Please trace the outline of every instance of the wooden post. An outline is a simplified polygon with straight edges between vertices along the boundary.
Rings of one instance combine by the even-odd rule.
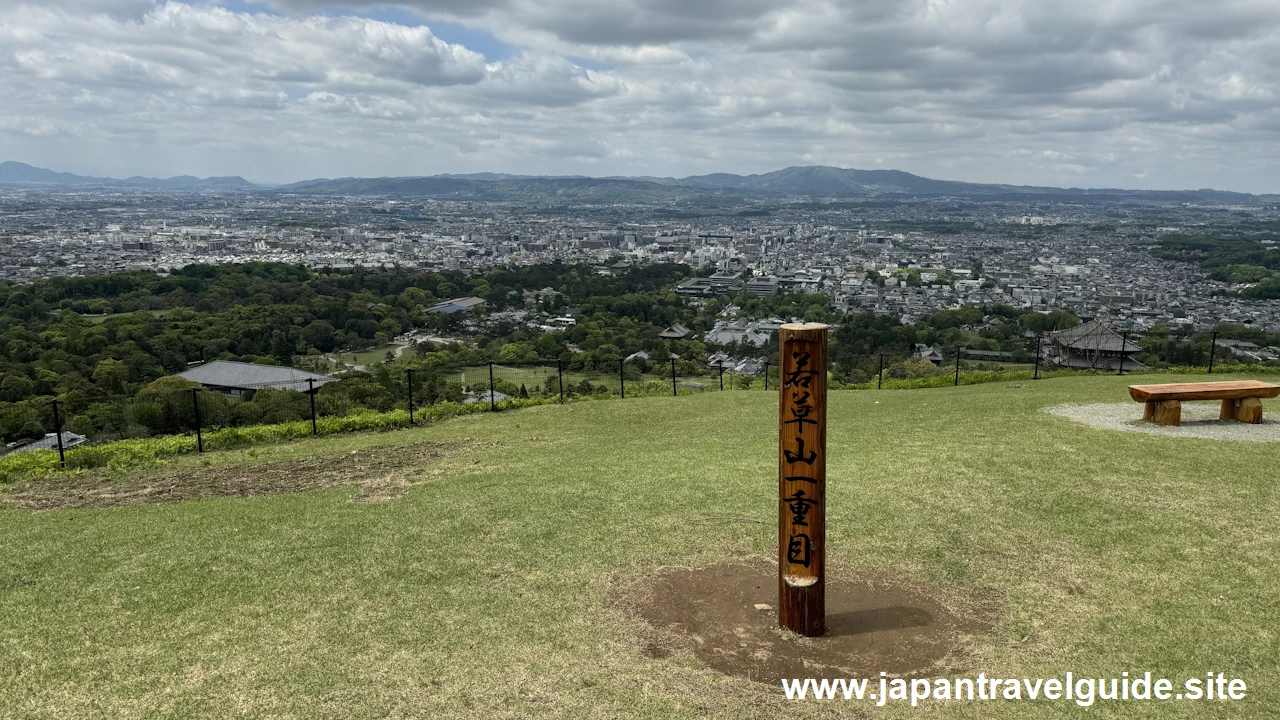
[[[828,325],[814,323],[783,324],[780,329],[779,520],[779,623],[781,627],[806,636],[815,637],[825,634],[825,475]]]
[[[1207,374],[1212,374],[1214,366],[1214,359],[1216,351],[1216,342],[1218,331],[1215,329],[1212,334],[1211,339],[1209,361]]]
[[[675,357],[670,358],[671,366],[671,376],[672,380],[673,396],[678,396],[678,390],[676,376],[676,372]]]
[[[884,364],[884,355],[882,352],[879,356],[879,366],[878,371],[877,390],[882,389],[882,385]]]
[[[954,385],[957,386],[959,385],[960,368],[961,356],[961,348],[957,346],[956,353],[955,378]]]

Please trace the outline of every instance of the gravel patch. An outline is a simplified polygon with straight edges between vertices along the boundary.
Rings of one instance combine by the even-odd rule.
[[[1139,402],[1124,403],[1066,404],[1044,408],[1047,413],[1096,428],[1168,436],[1251,442],[1280,442],[1280,422],[1264,415],[1263,423],[1258,425],[1218,420],[1219,404],[1215,402],[1194,403],[1183,402],[1180,427],[1165,426],[1142,420],[1143,406]]]

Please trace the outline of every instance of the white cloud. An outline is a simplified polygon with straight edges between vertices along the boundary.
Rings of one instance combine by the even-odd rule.
[[[422,22],[406,24],[324,14],[326,0],[269,0],[278,14],[233,12],[206,0],[153,4],[144,0],[0,0],[0,95],[9,107],[0,129],[0,155],[38,164],[76,156],[97,166],[56,169],[115,174],[232,174],[284,180],[314,175],[397,174],[489,170],[518,172],[664,175],[721,171],[755,172],[803,162],[902,169],[934,176],[980,181],[1233,188],[1280,192],[1280,172],[1265,160],[1280,154],[1280,5],[1271,2],[1166,0],[770,0],[401,0]],[[471,33],[490,33],[513,50],[490,59],[429,29],[439,20],[465,23]]]

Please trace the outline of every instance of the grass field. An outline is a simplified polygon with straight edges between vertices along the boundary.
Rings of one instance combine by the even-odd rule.
[[[114,313],[102,315],[86,315],[82,317],[92,324],[99,324],[111,318],[124,316],[134,314],[132,313]],[[169,312],[169,309],[158,309],[156,310],[150,310],[146,311],[154,317],[161,317]]]
[[[366,366],[383,363],[387,352],[395,353],[399,345],[393,344],[389,344],[354,353],[350,352],[335,353],[334,355],[347,365],[355,365]],[[396,361],[399,362],[413,357],[412,349],[406,349]]]
[[[562,718],[1075,717],[1280,717],[1280,530],[1277,445],[1194,440],[1090,429],[1040,412],[1053,403],[1127,401],[1126,378],[1089,377],[912,391],[834,392],[830,404],[828,522],[830,575],[874,572],[934,585],[943,600],[982,588],[997,593],[1001,610],[993,634],[978,639],[967,667],[997,677],[1110,676],[1147,671],[1176,680],[1218,670],[1249,682],[1243,702],[1103,702],[1085,711],[1068,702],[979,702],[874,708],[868,703],[787,703],[777,687],[719,675],[685,654],[658,660],[645,655],[641,623],[609,600],[618,589],[667,565],[697,566],[734,558],[773,558],[776,527],[776,405],[773,395],[746,391],[573,404],[463,417],[415,430],[351,435],[177,458],[163,467],[129,474],[38,480],[74,488],[238,476],[266,484],[277,474],[318,472],[339,459],[352,484],[307,492],[131,506],[33,511],[0,504],[0,718]]]

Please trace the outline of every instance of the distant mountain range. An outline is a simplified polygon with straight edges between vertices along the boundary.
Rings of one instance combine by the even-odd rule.
[[[0,184],[28,185],[85,186],[131,188],[180,191],[253,189],[259,187],[239,177],[222,177],[198,178],[191,176],[181,176],[164,179],[135,176],[125,179],[99,178],[52,171],[18,162],[7,161],[0,163]]]
[[[0,162],[0,184],[31,186],[73,186],[199,192],[252,192],[317,195],[363,195],[497,201],[657,204],[685,201],[762,201],[801,198],[842,199],[897,199],[951,197],[979,200],[1033,200],[1068,202],[1108,202],[1131,201],[1247,204],[1280,202],[1280,195],[1257,195],[1216,190],[1158,191],[1037,187],[936,180],[896,170],[861,170],[819,166],[793,167],[758,175],[715,174],[682,178],[649,177],[526,176],[497,173],[453,174],[407,177],[315,179],[279,186],[255,185],[238,176],[203,178],[183,176],[164,179],[133,177],[121,180],[61,173],[16,162]]]

